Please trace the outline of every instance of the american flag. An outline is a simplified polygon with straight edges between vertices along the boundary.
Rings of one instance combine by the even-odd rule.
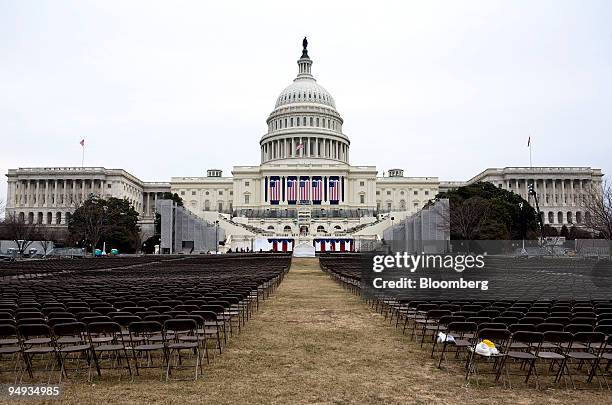
[[[270,181],[270,200],[274,202],[276,202],[280,201],[281,191],[281,183],[280,179],[274,179],[273,177]]]
[[[339,180],[337,179],[330,179],[329,182],[329,197],[330,201],[339,201]]]
[[[310,195],[309,191],[310,181],[307,179],[301,179],[299,183],[299,200],[302,201],[309,201],[310,199]]]
[[[303,143],[299,143],[296,147],[296,152],[303,149],[304,148],[304,144]]]
[[[293,178],[288,178],[287,181],[287,201],[290,201],[295,202],[297,199],[297,179]]]
[[[315,201],[319,201],[319,203],[322,199],[323,191],[322,181],[320,178],[316,178],[312,180],[312,200]]]

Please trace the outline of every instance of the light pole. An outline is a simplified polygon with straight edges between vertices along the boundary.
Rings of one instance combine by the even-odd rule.
[[[215,224],[216,240],[215,249],[215,253],[218,254],[218,242],[219,244],[218,235],[218,231],[219,221],[217,220],[215,220]]]
[[[527,252],[525,248],[525,227],[523,209],[524,203],[521,201],[519,204],[521,219],[522,248],[521,252],[522,256],[527,254]]]

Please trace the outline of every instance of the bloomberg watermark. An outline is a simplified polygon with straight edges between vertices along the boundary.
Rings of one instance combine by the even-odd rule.
[[[612,271],[592,271],[598,266],[591,260],[574,259],[534,258],[521,258],[513,256],[478,254],[450,254],[394,252],[386,254],[382,253],[372,253],[364,256],[361,272],[361,284],[362,292],[366,298],[378,298],[383,297],[412,300],[479,300],[516,300],[599,299],[609,299],[612,291],[611,284]]]

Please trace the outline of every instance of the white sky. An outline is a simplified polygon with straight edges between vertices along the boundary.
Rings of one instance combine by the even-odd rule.
[[[123,168],[144,180],[169,181],[171,176],[200,176],[209,168],[223,168],[227,176],[233,165],[258,165],[260,156],[258,143],[278,94],[296,76],[303,35],[308,36],[314,76],[334,97],[345,122],[344,130],[351,140],[351,164],[377,166],[379,170],[403,167],[407,176],[439,176],[441,180],[465,180],[488,167],[529,165],[527,138],[532,135],[534,165],[593,166],[612,173],[612,23],[612,1],[413,1],[307,1],[220,1],[216,2],[44,1],[0,0],[0,173],[10,168],[40,166],[81,166],[80,138],[86,138],[85,165]],[[0,182],[0,200],[6,197],[6,178]]]

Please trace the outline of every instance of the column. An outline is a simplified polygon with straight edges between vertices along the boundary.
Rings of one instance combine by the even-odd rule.
[[[556,184],[556,179],[553,179],[552,182],[552,200],[554,205],[557,205],[558,203],[557,199]],[[555,214],[556,216],[556,213]]]
[[[543,180],[543,195],[544,193],[543,204],[544,206],[548,206],[549,205],[547,201],[547,191],[546,184],[547,180],[545,177]]]
[[[566,199],[565,192],[565,181],[563,178],[561,181],[562,196],[561,201],[562,205],[565,205],[566,202],[565,197]]]
[[[575,204],[575,200],[574,202],[575,196],[574,185],[574,181],[572,178],[570,181],[570,204],[573,205]]]
[[[306,144],[304,149],[306,150],[306,156],[310,157],[310,137],[307,137],[306,140]]]

